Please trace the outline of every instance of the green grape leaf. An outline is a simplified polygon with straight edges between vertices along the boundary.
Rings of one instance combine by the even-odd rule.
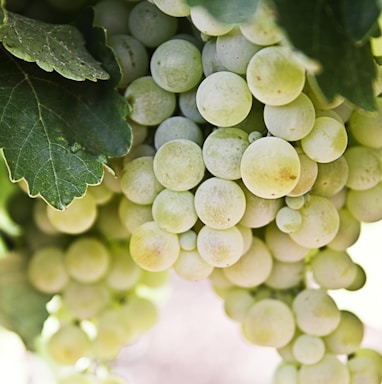
[[[85,41],[81,33],[75,26],[67,24],[68,25],[51,24],[25,17],[21,15],[3,10],[2,11],[2,23],[0,26],[0,40],[5,48],[16,57],[29,62],[34,62],[41,68],[46,71],[50,72],[54,70],[63,76],[71,80],[82,81],[86,80],[97,81],[97,79],[105,80],[109,78],[109,74],[93,56],[87,51]]]
[[[40,69],[34,64],[19,60],[4,50],[0,50],[0,146],[3,150],[13,181],[24,178],[27,182],[31,196],[39,195],[56,209],[63,209],[71,203],[74,198],[82,196],[86,191],[87,185],[99,184],[103,176],[103,164],[107,163],[107,158],[121,156],[127,153],[131,147],[132,134],[126,118],[130,110],[127,102],[108,81],[102,82],[77,82],[66,79],[54,72],[49,73]]]
[[[17,333],[23,340],[26,346],[33,351],[36,337],[41,333],[42,327],[44,322],[48,316],[46,308],[46,304],[52,296],[41,293],[34,289],[27,279],[27,258],[19,253],[11,252],[5,257],[0,260],[0,323],[8,329]]]
[[[255,11],[257,4],[259,0],[238,0],[234,1],[230,0],[187,0],[187,3],[191,6],[202,6],[206,8],[214,17],[223,22],[228,23],[239,23],[244,22],[251,18]]]
[[[318,84],[328,100],[332,100],[338,93],[356,105],[366,110],[374,110],[376,106],[375,98],[373,92],[373,83],[376,76],[376,71],[369,41],[362,43],[356,42],[350,37],[344,24],[344,17],[341,5],[343,0],[313,0],[309,1],[303,0],[273,0],[277,8],[278,22],[285,31],[292,44],[309,57],[318,61],[321,65],[321,70],[316,76]]]

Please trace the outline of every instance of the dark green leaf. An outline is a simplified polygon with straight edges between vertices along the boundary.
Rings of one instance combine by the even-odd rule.
[[[125,119],[129,111],[128,102],[107,82],[74,82],[66,79],[55,73],[46,73],[33,64],[16,59],[4,50],[0,50],[0,146],[4,152],[13,180],[26,179],[32,196],[40,194],[48,203],[59,209],[64,209],[76,197],[80,197],[85,193],[87,185],[100,183],[103,175],[103,165],[109,157],[121,156],[127,153],[131,145],[131,130]]]
[[[238,0],[234,1],[230,0],[186,0],[190,6],[203,6],[215,17],[219,20],[226,23],[240,23],[249,20],[254,13],[258,2],[258,0]]]
[[[4,21],[0,28],[0,38],[5,48],[15,56],[29,62],[34,62],[44,70],[50,72],[54,70],[63,76],[70,79],[80,81],[87,80],[108,79],[109,75],[102,67],[99,62],[95,60],[85,48],[85,42],[83,37],[78,29],[71,25],[59,25],[47,23],[2,10],[5,14]]]
[[[33,350],[35,339],[41,332],[43,324],[48,315],[46,308],[46,304],[51,297],[35,290],[28,281],[26,272],[27,266],[27,259],[19,253],[9,253],[7,257],[0,259],[0,322],[4,326],[20,335],[26,345],[29,349]]]
[[[317,82],[326,97],[331,100],[338,94],[342,95],[353,103],[366,110],[374,110],[375,102],[372,85],[376,75],[375,66],[369,42],[362,44],[355,43],[349,36],[343,23],[344,18],[341,7],[341,0],[313,0],[309,1],[303,0],[274,0],[278,13],[278,21],[285,31],[293,45],[309,57],[315,59],[321,64],[322,70],[317,76]]]

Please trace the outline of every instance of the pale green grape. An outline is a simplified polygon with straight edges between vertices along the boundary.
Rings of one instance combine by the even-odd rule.
[[[277,348],[277,351],[282,360],[282,362],[294,364],[299,367],[299,364],[296,358],[293,353],[293,346],[294,342],[299,336],[303,334],[296,326],[296,330],[294,335],[292,339],[285,345],[279,348]]]
[[[89,354],[90,350],[90,340],[87,334],[78,326],[74,324],[68,323],[60,326],[60,328],[48,338],[46,345],[49,356],[53,358],[55,362],[64,365],[74,365],[80,358]]]
[[[338,210],[340,221],[340,225],[337,233],[333,240],[328,243],[327,246],[332,249],[340,251],[344,251],[351,246],[356,243],[360,235],[361,231],[361,225],[360,221],[355,218],[346,208],[342,208]]]
[[[238,128],[225,127],[227,128],[218,128],[208,135],[203,144],[203,157],[207,170],[213,175],[224,179],[233,180],[240,179],[241,177],[240,166],[242,155],[249,144],[248,138],[248,134],[244,131]]]
[[[296,185],[292,190],[287,196],[301,196],[310,191],[316,180],[318,175],[318,166],[317,162],[311,159],[303,153],[298,153],[299,158],[301,167],[300,176]]]
[[[155,5],[147,1],[140,1],[132,8],[126,21],[129,27],[131,35],[135,37],[139,41],[146,46],[151,48],[156,47],[170,38],[175,34],[178,26],[178,20],[176,17],[172,17],[164,13]]]
[[[364,190],[372,188],[380,182],[382,178],[382,164],[377,154],[372,149],[361,146],[354,146],[347,149],[344,155],[345,158],[349,167],[349,172],[346,184],[346,187],[357,190]]]
[[[132,108],[129,117],[133,121],[142,125],[152,126],[157,125],[173,114],[176,106],[176,98],[175,94],[165,90],[158,85],[151,76],[143,76],[131,82],[125,90],[124,95]]]
[[[227,70],[222,63],[219,58],[217,54],[216,42],[216,38],[210,38],[204,43],[202,50],[202,60],[203,72],[206,77],[211,75],[213,73],[221,71],[225,71]]]
[[[197,250],[195,249],[188,251],[182,249],[179,254],[178,258],[175,262],[173,266],[174,271],[181,277],[186,280],[193,281],[198,281],[206,278],[210,275],[214,268],[213,266],[204,261]]]
[[[331,333],[323,338],[328,351],[331,353],[338,355],[348,355],[353,353],[360,348],[364,335],[364,326],[361,320],[353,313],[346,310],[341,310],[341,317],[340,322],[337,328]]]
[[[189,191],[174,191],[167,189],[163,189],[155,199],[152,206],[152,213],[154,221],[156,221],[161,228],[172,233],[181,233],[190,230],[196,222],[198,218],[194,205],[194,195]]]
[[[273,257],[277,260],[284,262],[289,262],[293,263],[305,259],[311,249],[306,247],[301,246],[291,239],[289,235],[281,231],[277,226],[275,222],[273,222],[266,226],[265,231],[265,241],[271,252]]]
[[[382,146],[382,98],[380,97],[376,99],[377,105],[377,110],[373,112],[366,111],[358,108],[354,109],[354,110],[348,122],[349,129],[354,138],[362,145],[372,148],[381,148]]]
[[[215,293],[220,297],[224,299],[224,298],[231,289],[235,288],[234,284],[227,278],[224,272],[224,268],[215,268],[212,272],[208,277],[208,278]]]
[[[89,186],[88,189],[88,193],[90,193],[93,197],[94,198],[97,205],[102,205],[106,204],[111,201],[112,198],[114,194],[113,193],[106,185],[105,183],[101,183],[101,184],[94,186]]]
[[[143,144],[145,141],[148,135],[148,127],[145,125],[138,124],[127,117],[126,119],[132,130],[133,139],[132,146],[129,153],[122,158],[126,158],[131,152],[133,148],[138,146],[139,144]]]
[[[249,291],[249,290],[242,288],[235,287],[229,290],[224,298],[224,310],[227,316],[233,320],[239,322],[243,322],[246,314],[249,308],[254,304],[255,300]]]
[[[151,74],[155,82],[162,88],[168,91],[176,93],[185,92],[195,87],[200,81],[203,75],[202,56],[198,48],[190,42],[183,39],[173,39],[165,42],[158,46],[153,53],[150,60],[150,68]]]
[[[283,37],[282,30],[278,26],[275,19],[275,12],[268,0],[260,0],[257,5],[255,13],[249,21],[240,24],[241,31],[247,39],[255,44],[262,45],[272,45],[280,41]]]
[[[316,118],[313,128],[308,135],[301,139],[301,144],[302,148],[307,156],[320,163],[327,163],[336,160],[345,152],[348,141],[347,133],[344,124],[339,122],[333,118],[324,116]]]
[[[108,375],[107,377],[101,378],[100,379],[100,383],[98,384],[128,384],[123,378],[115,375]]]
[[[282,362],[277,365],[273,377],[273,384],[298,384],[298,369],[296,364],[284,362]]]
[[[382,219],[382,183],[380,183],[375,186],[367,190],[349,190],[347,196],[346,202],[346,206],[349,211],[355,218],[361,222],[376,222]]]
[[[326,350],[324,342],[322,338],[315,336],[303,334],[296,338],[293,344],[293,353],[297,360],[301,363],[307,365],[315,364],[319,362],[324,356]]]
[[[133,160],[138,158],[145,157],[152,157],[154,156],[156,151],[154,147],[148,144],[139,144],[137,145],[132,147],[128,154],[123,157],[122,160],[122,170],[129,163]]]
[[[326,163],[318,163],[318,172],[317,177],[311,189],[311,193],[323,196],[328,197],[335,195],[343,189],[346,185],[348,179],[349,173],[349,168],[348,163],[344,155],[333,161]]]
[[[373,360],[366,356],[356,356],[349,359],[348,363],[348,367],[350,372],[351,378],[351,384],[380,384],[382,376],[379,371],[378,367]]]
[[[305,203],[305,198],[302,194],[302,196],[295,196],[297,197],[291,196],[286,196],[285,198],[285,202],[288,207],[292,209],[298,209],[302,208]]]
[[[343,188],[337,193],[336,194],[329,197],[328,198],[334,205],[335,206],[337,210],[339,210],[345,207],[346,200],[347,196],[348,190],[347,188]]]
[[[87,283],[94,282],[104,277],[110,265],[110,254],[105,244],[95,237],[85,236],[83,237],[79,237],[72,241],[65,253],[65,257],[64,262],[69,275],[76,280],[80,282]]]
[[[296,99],[303,89],[305,81],[305,70],[289,48],[281,46],[270,46],[262,49],[255,53],[247,66],[246,77],[249,88],[254,96],[259,100],[265,104],[274,105],[281,105],[289,103]]]
[[[268,105],[266,104],[264,108],[264,119],[267,129],[275,136],[280,137],[288,141],[294,141],[299,140],[306,136],[313,128],[315,121],[315,110],[313,104],[307,95],[301,92],[297,97],[297,98],[287,104],[276,106]]]
[[[237,286],[246,287],[254,287],[264,283],[271,273],[272,269],[273,261],[270,251],[264,241],[257,237],[253,237],[251,246],[247,252],[241,256],[239,260],[232,265],[225,268],[224,273],[229,280]]]
[[[142,224],[149,221],[153,221],[152,212],[152,205],[142,205],[134,203],[128,199],[124,197],[122,197],[119,204],[118,215],[122,223],[131,234]]]
[[[240,231],[235,225],[227,229],[217,229],[207,226],[203,226],[199,232],[197,238],[197,249],[201,257],[211,266],[221,268],[225,268],[237,262],[243,253],[244,241]]]
[[[356,275],[356,267],[349,254],[345,251],[338,251],[328,248],[326,248],[319,251],[311,260],[311,269],[315,280],[322,288],[329,289],[338,289],[345,288],[352,283]]]
[[[216,42],[216,50],[218,59],[226,69],[232,72],[243,75],[246,73],[246,69],[250,59],[261,48],[254,44],[244,37],[239,27],[237,26],[232,29],[226,34],[218,36]]]
[[[352,103],[345,99],[342,103],[332,109],[341,119],[344,123],[348,122],[349,119],[353,112],[355,107]]]
[[[287,206],[284,206],[277,212],[276,217],[276,224],[281,231],[286,233],[290,233],[294,232],[300,228],[302,223],[302,217],[299,211],[291,208]]]
[[[70,281],[63,290],[62,299],[65,307],[71,315],[80,320],[90,319],[98,315],[110,302],[110,293],[108,287],[102,282],[90,283],[82,283],[75,281]]]
[[[260,197],[268,199],[275,199],[286,195],[291,192],[296,185],[300,176],[300,162],[299,157],[294,147],[282,138],[268,136],[257,140],[250,144],[244,152],[241,161],[241,171],[242,179],[247,188],[254,194]]]
[[[28,263],[27,276],[32,285],[40,291],[51,294],[60,292],[65,287],[69,280],[64,261],[64,251],[60,247],[45,247],[37,250],[32,254]]]
[[[298,383],[301,384],[350,384],[350,374],[348,369],[346,365],[339,360],[335,355],[329,354],[325,354],[324,356],[318,363],[309,365],[302,365],[299,371],[298,378]]]
[[[293,301],[292,305],[298,327],[305,333],[316,336],[326,336],[335,330],[340,323],[341,315],[339,310],[335,302],[324,289],[306,288],[297,294]]]
[[[168,15],[175,17],[184,17],[189,16],[190,12],[190,7],[187,2],[186,0],[153,0],[153,3],[163,12]]]
[[[95,222],[97,215],[97,205],[95,200],[91,194],[85,194],[82,198],[76,199],[63,211],[58,211],[47,204],[47,216],[52,225],[60,232],[71,234],[78,234],[87,231]]]
[[[165,143],[172,140],[177,139],[185,139],[190,140],[194,142],[200,146],[203,144],[203,134],[201,128],[192,120],[186,117],[182,116],[173,116],[163,121],[155,130],[154,139],[154,144],[156,149],[158,149]]]
[[[248,227],[244,226],[240,224],[237,224],[236,226],[240,231],[244,241],[243,254],[247,252],[250,248],[252,244],[253,240],[253,236],[252,229]]]
[[[335,207],[331,201],[326,198],[321,196],[311,195],[304,205],[299,211],[302,217],[302,223],[300,229],[288,235],[298,244],[307,248],[318,248],[327,244],[334,239],[338,231],[340,222],[339,215]]]
[[[187,92],[183,92],[178,95],[178,105],[181,112],[186,118],[188,118],[198,124],[203,124],[207,122],[200,113],[197,107],[196,102],[196,97],[197,87],[195,87]]]
[[[361,348],[354,353],[355,357],[365,357],[371,360],[375,365],[379,372],[381,380],[382,378],[382,354],[378,351],[374,349],[365,347]]]
[[[47,210],[46,206],[47,206],[46,202],[41,199],[36,199],[34,204],[33,207],[33,220],[37,227],[43,232],[49,235],[59,234],[59,233],[58,229],[53,226],[49,219],[47,215]],[[90,193],[90,188],[88,190]]]
[[[93,375],[84,373],[78,373],[74,372],[76,373],[71,373],[61,378],[60,376],[58,383],[59,384],[95,384]]]
[[[212,228],[219,229],[227,229],[237,224],[242,218],[246,208],[246,201],[244,193],[238,184],[237,185],[234,181],[222,179],[216,177],[212,177],[207,179],[199,185],[195,193],[194,203],[196,212],[200,220],[205,224]]]
[[[127,21],[128,17],[129,17],[130,9],[126,3],[126,2],[118,0],[102,0],[95,4],[94,9],[94,23],[96,26],[100,26],[104,27],[107,31],[107,35],[110,36],[116,34],[124,34],[129,33],[129,29]]]
[[[139,284],[150,288],[159,288],[164,286],[168,284],[170,275],[169,270],[150,272],[152,271],[142,270],[141,277]]]
[[[212,15],[208,12],[206,8],[202,6],[192,6],[190,12],[190,17],[193,24],[198,30],[204,34],[211,36],[216,36],[223,35],[230,31],[233,28],[233,24],[224,23],[218,20]]]
[[[158,150],[154,158],[154,173],[159,182],[166,188],[176,191],[185,191],[193,188],[203,179],[205,171],[205,167],[202,155],[202,150],[197,144],[190,140],[182,139],[176,139],[163,144]]]
[[[179,241],[181,249],[185,251],[191,251],[195,249],[196,247],[197,233],[193,230],[189,230],[179,234]]]
[[[265,346],[279,348],[287,344],[293,337],[296,326],[294,316],[291,310],[284,302],[271,298],[267,298],[254,303],[251,307],[250,307],[245,316],[243,323],[243,331],[244,337],[252,343],[261,346]]]
[[[220,71],[211,74],[202,81],[199,86],[196,95],[196,101],[198,109],[202,116],[211,124],[221,127],[229,127],[240,123],[246,118],[250,111],[252,103],[252,96],[246,82],[240,75],[227,71]]]
[[[271,272],[267,278],[264,283],[268,286],[274,289],[286,289],[295,287],[299,285],[302,281],[304,277],[305,269],[305,264],[304,260],[301,260],[293,262],[285,262],[277,260],[273,260]]]
[[[120,179],[121,189],[124,195],[131,201],[138,204],[145,205],[152,204],[159,193],[163,188],[162,184],[158,181],[154,172],[154,156],[145,156],[134,159],[126,164],[124,168]]]
[[[117,61],[121,69],[122,77],[118,84],[118,87],[123,89],[134,80],[145,75],[149,67],[149,63],[148,54],[144,45],[133,37],[127,34],[118,34],[109,36],[108,43],[113,50]]]
[[[179,243],[177,235],[166,231],[159,226],[157,222],[151,221],[141,225],[135,230],[130,239],[130,253],[133,260],[142,268],[151,271],[161,271],[170,268],[178,257],[180,249]]]
[[[119,291],[127,290],[132,288],[137,284],[140,279],[141,275],[141,270],[132,259],[130,255],[129,250],[127,246],[116,246],[111,249],[110,255],[111,257],[111,261],[109,269],[105,277],[105,283],[112,289]]]

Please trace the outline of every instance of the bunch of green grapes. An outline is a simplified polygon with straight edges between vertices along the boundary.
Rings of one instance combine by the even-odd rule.
[[[92,353],[106,359],[115,357],[119,348],[133,339],[137,334],[126,313],[129,303],[137,299],[135,288],[140,284],[139,274],[161,274],[171,270],[187,280],[209,279],[214,290],[223,299],[227,315],[239,323],[245,338],[254,344],[276,348],[283,360],[274,374],[274,384],[379,384],[382,379],[382,358],[379,352],[363,348],[364,324],[356,315],[337,306],[329,291],[338,289],[359,290],[367,279],[364,269],[353,261],[346,250],[359,239],[361,223],[382,220],[382,96],[382,68],[376,63],[379,75],[374,87],[378,108],[376,112],[363,111],[341,97],[326,101],[314,79],[319,65],[295,51],[278,25],[271,0],[260,0],[252,19],[242,24],[221,23],[200,6],[190,7],[185,0],[160,0],[144,1],[100,0],[95,6],[95,24],[105,26],[108,43],[114,51],[122,73],[118,88],[133,107],[128,119],[133,131],[133,148],[124,158],[114,160],[115,178],[106,172],[103,185],[92,188],[64,212],[42,209],[41,231],[70,233],[70,241],[63,247],[36,250],[30,269],[31,281],[41,290],[43,284],[60,296],[60,304],[52,315],[64,319],[56,334],[51,335],[46,348],[69,363]],[[69,347],[61,348],[60,340],[67,342],[66,332],[76,334],[78,340],[73,358]],[[91,337],[82,324],[90,320],[95,326],[95,337]]]

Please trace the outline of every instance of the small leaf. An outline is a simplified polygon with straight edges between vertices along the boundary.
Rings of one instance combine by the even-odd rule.
[[[63,76],[73,80],[82,81],[87,79],[94,81],[101,79],[105,80],[109,78],[109,74],[103,69],[99,62],[95,60],[85,48],[85,42],[83,37],[78,29],[71,25],[59,25],[46,23],[38,20],[28,18],[18,14],[2,10],[5,15],[3,23],[0,28],[0,38],[5,48],[15,56],[23,60],[30,62],[36,62],[39,67],[46,71],[50,72],[54,70]]]
[[[74,82],[66,79],[55,73],[48,73],[39,69],[36,65],[19,60],[0,49],[0,146],[3,150],[13,181],[26,178],[31,196],[41,195],[49,204],[58,209],[64,209],[76,197],[80,197],[85,193],[87,185],[99,184],[103,175],[103,165],[108,157],[122,156],[127,153],[131,145],[131,130],[126,121],[126,117],[129,112],[129,104],[108,82]]]
[[[240,23],[249,20],[254,13],[258,2],[258,0],[238,0],[234,1],[230,0],[186,0],[190,6],[204,6],[214,17],[223,22],[231,24],[232,23]]]
[[[0,259],[0,322],[9,329],[19,334],[28,348],[33,351],[35,339],[41,332],[43,324],[48,316],[46,304],[52,296],[43,294],[37,291],[32,287],[27,278],[27,258],[23,255],[19,253],[14,253],[10,252],[5,258]]]

